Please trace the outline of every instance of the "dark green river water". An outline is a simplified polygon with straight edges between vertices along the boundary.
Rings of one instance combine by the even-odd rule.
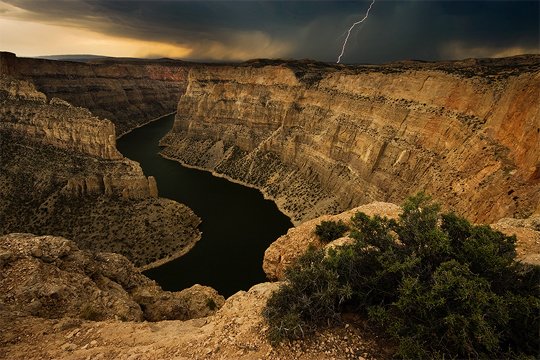
[[[281,213],[273,202],[264,199],[259,191],[212,176],[209,172],[183,167],[177,162],[165,159],[158,155],[160,148],[157,142],[171,129],[175,115],[170,115],[135,130],[119,139],[117,145],[120,152],[125,156],[140,163],[146,175],[156,177],[159,192],[159,196],[175,200],[189,206],[203,221],[200,227],[202,238],[187,255],[154,269],[146,271],[145,275],[155,280],[166,290],[177,291],[195,284],[211,286],[227,297],[240,290],[246,290],[254,284],[265,281],[265,276],[262,270],[262,262],[265,249],[278,237],[286,232],[292,225],[288,217]]]

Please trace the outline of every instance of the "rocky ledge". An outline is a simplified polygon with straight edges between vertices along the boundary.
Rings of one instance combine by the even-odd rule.
[[[421,190],[433,195],[440,203],[475,222],[490,223],[504,217],[526,218],[540,209],[540,56],[530,55],[510,58],[443,62],[403,62],[385,65],[341,66],[309,62],[279,61],[255,61],[235,66],[230,65],[199,67],[190,70],[187,91],[180,99],[174,128],[162,141],[164,155],[189,165],[207,169],[236,181],[257,187],[297,223],[325,214],[335,214],[357,205],[377,201],[401,202],[409,195]]]
[[[0,287],[4,290],[0,294],[0,306],[11,312],[43,318],[56,319],[65,317],[93,320],[153,321],[179,319],[184,320],[204,317],[212,314],[223,305],[224,299],[213,289],[197,285],[180,292],[163,291],[155,282],[142,275],[127,258],[119,254],[95,252],[80,250],[74,242],[61,237],[45,236],[37,236],[30,234],[11,234],[0,237]]]
[[[0,297],[0,358],[19,359],[235,359],[301,359],[305,360],[385,358],[385,352],[374,337],[353,326],[350,319],[345,321],[343,326],[322,332],[309,341],[300,341],[273,347],[266,339],[266,325],[260,314],[269,296],[279,287],[279,283],[265,283],[254,286],[248,292],[240,291],[225,301],[212,289],[197,285],[177,293],[163,291],[155,283],[139,273],[125,257],[109,253],[97,253],[79,250],[74,242],[58,237],[11,234],[0,238],[0,286],[3,290]]]
[[[291,229],[285,234],[272,243],[265,252],[263,264],[263,268],[268,278],[274,281],[284,279],[284,270],[311,247],[317,248],[338,246],[353,240],[347,236],[335,240],[325,245],[315,233],[316,226],[323,221],[343,221],[346,225],[351,225],[351,219],[358,211],[370,216],[376,215],[396,220],[402,212],[402,208],[396,204],[380,202],[375,202],[354,208],[336,215],[325,215],[305,222]],[[517,240],[516,244],[517,258],[521,261],[540,266],[540,215],[535,215],[525,219],[504,218],[489,226],[509,236],[515,235]]]

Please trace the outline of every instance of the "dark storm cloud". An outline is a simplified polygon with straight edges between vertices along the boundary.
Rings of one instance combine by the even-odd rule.
[[[343,39],[342,35],[352,23],[363,17],[370,1],[129,1],[83,0],[75,1],[5,0],[3,1],[27,11],[23,16],[39,21],[86,28],[117,36],[170,43],[193,48],[192,58],[222,58],[271,56],[276,57],[313,58],[326,61],[336,61]],[[369,19],[352,33],[343,62],[381,62],[402,59],[435,59],[493,55],[524,51],[539,52],[539,3],[535,1],[388,1],[378,0],[372,9]]]
[[[437,59],[453,57],[484,56],[494,53],[501,53],[510,48],[520,48],[538,51],[539,33],[538,2],[444,2],[410,1],[394,2],[376,2],[367,21],[352,32],[344,58],[345,62],[375,62],[405,59]],[[333,60],[338,55],[337,45],[341,45],[341,41],[336,41],[336,35],[340,35],[350,24],[363,16],[366,5],[362,4],[362,10],[355,14],[338,18],[322,19],[312,25],[313,31],[307,31],[303,43],[302,51],[308,51],[311,56]],[[328,58],[328,51],[320,44],[325,44],[332,49]],[[325,32],[316,30],[325,28]],[[301,55],[300,51],[294,55]]]

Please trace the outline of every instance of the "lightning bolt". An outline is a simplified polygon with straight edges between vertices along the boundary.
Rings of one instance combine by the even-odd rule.
[[[347,35],[343,44],[341,52],[339,56],[338,55],[337,63],[340,63],[342,57],[344,53],[347,42],[351,33],[351,32],[355,26],[362,23],[368,18],[370,10],[375,2],[375,0],[372,0],[372,1],[364,17],[360,20],[352,24],[347,33]]]

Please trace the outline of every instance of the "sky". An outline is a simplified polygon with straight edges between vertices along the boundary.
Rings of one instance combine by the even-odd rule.
[[[238,61],[256,58],[292,58],[336,62],[348,29],[352,23],[364,17],[372,0],[344,1],[246,1],[126,0],[0,0],[0,51],[9,51],[25,57],[66,54],[90,54],[123,57],[168,57],[189,60],[216,61]],[[342,59],[343,63],[381,63],[399,60],[429,60],[460,59],[474,57],[497,57],[540,52],[540,1],[503,0],[447,1],[421,0],[399,1],[376,0],[366,20],[352,31]]]

